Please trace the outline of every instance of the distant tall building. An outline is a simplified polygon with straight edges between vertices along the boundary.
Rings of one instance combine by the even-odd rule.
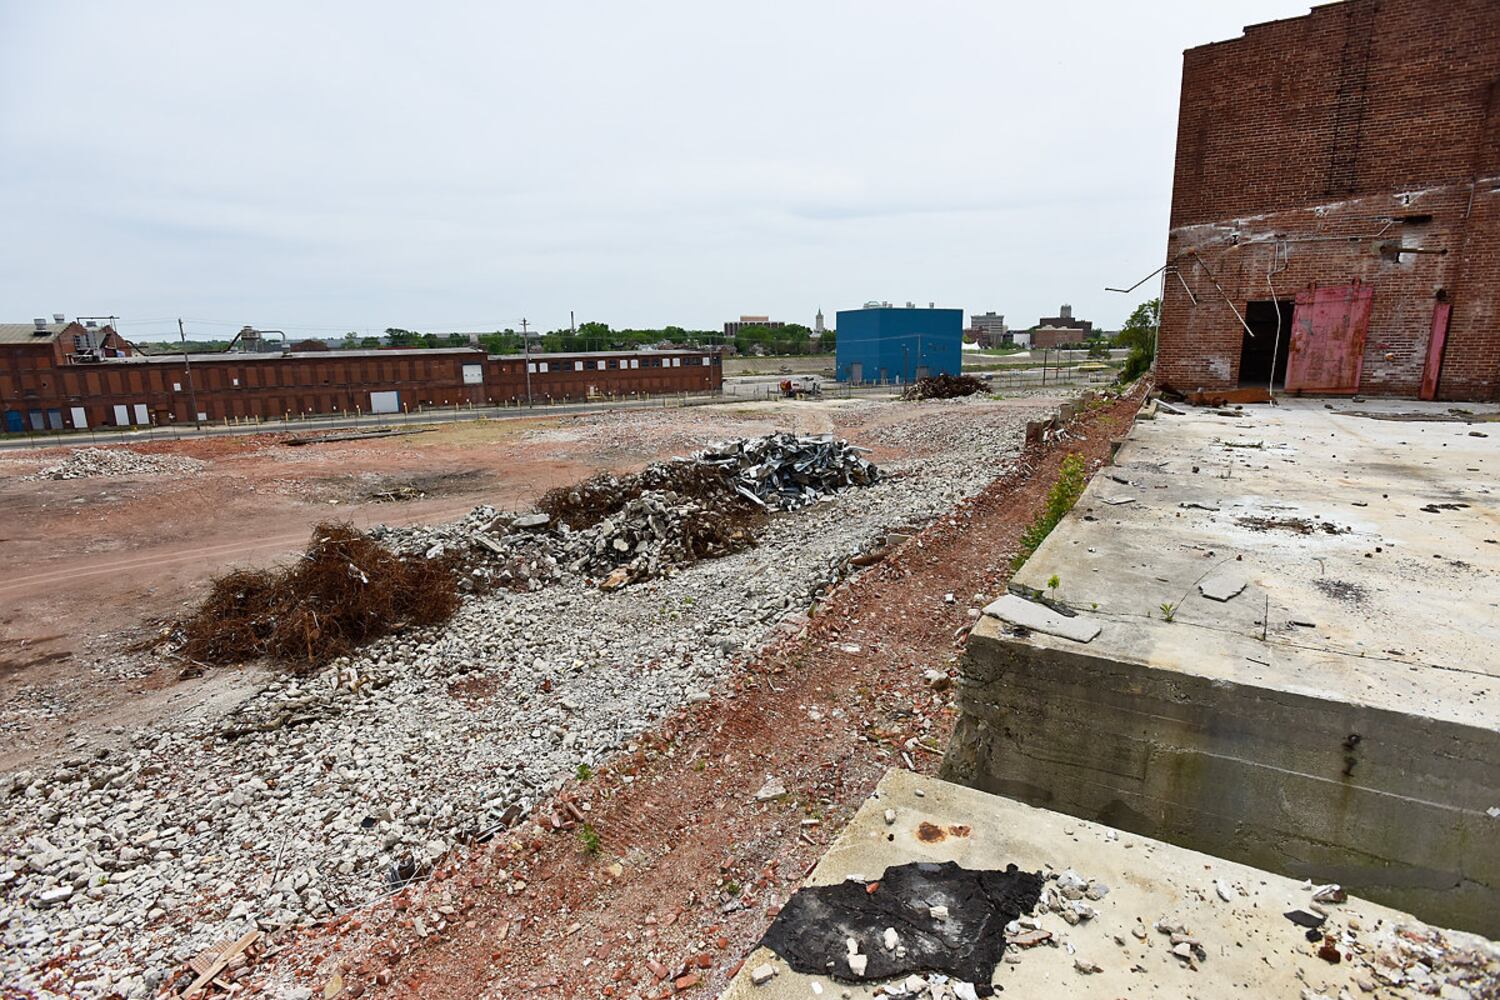
[[[1081,332],[1086,336],[1093,328],[1092,322],[1075,319],[1071,305],[1064,304],[1059,307],[1059,315],[1054,317],[1044,317],[1038,320],[1038,327],[1052,329],[1069,329]]]
[[[768,316],[760,315],[741,315],[737,321],[725,321],[724,326],[724,336],[729,337],[735,337],[744,329],[748,327],[755,327],[778,328],[785,326],[785,321],[771,321]]]
[[[824,322],[824,317],[820,306],[815,316],[813,332],[815,336],[820,336],[825,331]]]
[[[981,347],[989,348],[998,347],[1009,342],[1009,331],[1004,321],[1004,316],[991,311],[981,314],[971,314],[971,327],[977,344]]]

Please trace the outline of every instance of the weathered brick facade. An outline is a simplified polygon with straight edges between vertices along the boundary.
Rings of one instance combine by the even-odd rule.
[[[1264,384],[1292,358],[1292,390],[1311,359],[1316,378],[1299,380],[1305,389],[1455,400],[1500,400],[1500,0],[1353,0],[1316,8],[1307,16],[1249,27],[1242,38],[1189,49],[1185,56],[1157,374],[1161,384],[1184,390]],[[1298,295],[1340,286],[1370,297],[1367,330],[1355,314],[1313,317],[1313,309],[1292,306]],[[1446,315],[1446,341],[1433,332]]]
[[[287,416],[368,413],[382,402],[395,413],[450,406],[520,405],[528,399],[527,364],[531,365],[529,397],[538,403],[721,390],[723,368],[717,353],[700,351],[658,351],[492,356],[470,349],[345,351],[287,354],[214,354],[190,356],[191,372],[180,355],[140,356],[80,364],[58,361],[49,347],[0,355],[0,431],[81,429],[87,427],[161,425],[193,422],[192,401],[206,420],[279,419]]]

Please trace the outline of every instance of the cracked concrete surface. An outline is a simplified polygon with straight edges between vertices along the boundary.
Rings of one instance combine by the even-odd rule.
[[[1047,594],[1101,629],[1088,646],[984,618],[969,641],[962,687],[963,716],[945,764],[945,777],[1302,878],[1345,882],[1366,895],[1444,923],[1500,935],[1500,823],[1495,772],[1500,756],[1500,513],[1500,435],[1437,404],[1286,400],[1279,406],[1246,407],[1235,418],[1200,409],[1137,423],[1117,457],[1014,579],[1040,591],[1054,575],[1061,583]],[[1214,600],[1198,588],[1233,575],[1247,584],[1226,600]]]

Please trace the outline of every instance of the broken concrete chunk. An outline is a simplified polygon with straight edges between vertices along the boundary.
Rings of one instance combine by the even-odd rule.
[[[1052,933],[1043,929],[1032,929],[1019,932],[1009,937],[1009,943],[1020,948],[1030,948],[1052,939]]]
[[[781,798],[787,795],[787,790],[784,785],[774,779],[770,779],[758,790],[755,796],[756,801],[761,802],[770,801]]]
[[[1244,576],[1230,573],[1212,575],[1198,583],[1198,589],[1203,596],[1209,599],[1221,602],[1227,602],[1242,592],[1247,585],[1248,581]]]
[[[1098,636],[1101,630],[1099,625],[1081,616],[1067,617],[1043,605],[1030,602],[1008,593],[984,608],[984,614],[1017,626],[1082,643],[1088,643]]]
[[[1327,884],[1315,888],[1312,895],[1313,901],[1317,903],[1330,903],[1338,904],[1346,902],[1347,894],[1339,884]]]
[[[504,555],[507,549],[497,540],[481,532],[474,532],[471,536],[472,541],[494,553]],[[441,545],[435,547],[439,549],[438,554],[441,554]],[[430,553],[426,558],[435,558]]]
[[[512,527],[521,530],[529,530],[546,527],[551,521],[550,515],[543,513],[533,513],[517,516],[512,523]]]
[[[864,977],[868,959],[866,955],[861,954],[847,956],[847,962],[850,970],[853,975],[857,977]]]
[[[761,986],[768,982],[775,976],[776,972],[775,968],[769,963],[764,963],[752,969],[751,974],[752,983],[757,986]]]

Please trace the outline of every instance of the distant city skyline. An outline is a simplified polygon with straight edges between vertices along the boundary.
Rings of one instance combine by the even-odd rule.
[[[1019,328],[1064,302],[1112,329],[1157,289],[1149,282],[1128,298],[1103,291],[1149,274],[1164,254],[1182,48],[1237,36],[1243,24],[1306,13],[1308,0],[1130,6],[1077,2],[1018,9],[974,2],[928,10],[891,2],[718,6],[668,2],[645,11],[589,1],[569,8],[276,2],[240,7],[146,2],[124,6],[0,1],[0,210],[11,238],[0,243],[0,321],[114,312],[132,339],[175,337],[178,315],[198,338],[252,324],[301,336],[368,335],[389,327],[440,330],[567,327],[569,317],[633,328],[717,329],[744,311],[802,322],[877,298],[1007,314]],[[86,73],[65,71],[68,53],[88,52]]]

